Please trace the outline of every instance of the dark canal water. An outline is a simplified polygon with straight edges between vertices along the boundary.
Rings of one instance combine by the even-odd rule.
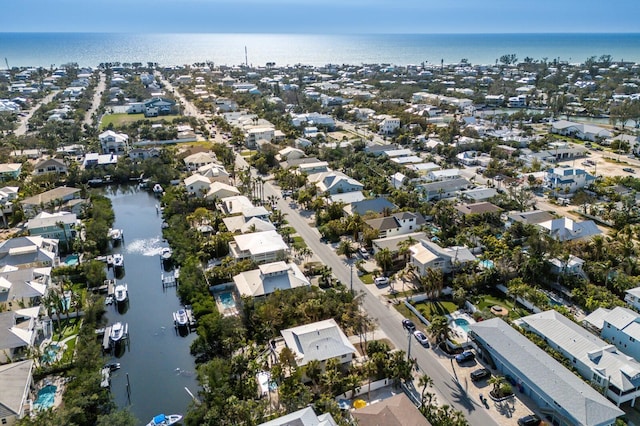
[[[121,363],[121,369],[112,374],[111,388],[116,402],[120,407],[128,407],[144,426],[155,414],[185,414],[191,399],[185,388],[196,394],[198,389],[194,361],[189,352],[190,344],[196,336],[194,332],[184,337],[179,336],[174,328],[173,313],[181,307],[174,288],[163,289],[161,282],[162,267],[159,255],[160,249],[166,245],[161,236],[162,217],[156,211],[157,199],[151,194],[132,186],[106,188],[105,193],[112,201],[115,214],[115,228],[124,230],[124,242],[112,251],[124,254],[124,275],[116,281],[128,284],[129,298],[128,309],[123,313],[118,312],[116,305],[107,306],[107,315],[110,324],[117,321],[128,322],[130,341],[129,348],[115,355],[113,361]],[[127,395],[127,372],[131,386],[130,402]]]

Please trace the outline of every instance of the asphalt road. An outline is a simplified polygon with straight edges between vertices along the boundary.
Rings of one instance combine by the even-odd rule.
[[[401,324],[402,317],[386,300],[382,300],[373,295],[358,277],[356,273],[351,274],[349,266],[334,252],[328,244],[320,242],[320,234],[315,228],[309,225],[308,219],[292,208],[292,200],[280,198],[280,191],[268,181],[264,185],[264,198],[274,195],[278,197],[277,207],[284,213],[289,223],[305,241],[308,246],[324,264],[331,268],[336,278],[349,287],[353,281],[353,290],[357,293],[362,292],[363,302],[362,307],[392,342],[394,346],[407,352],[409,339]],[[430,349],[424,349],[413,340],[411,344],[411,357],[417,359],[418,364],[422,371],[433,379],[434,386],[440,404],[447,404],[458,410],[462,411],[471,425],[485,426],[498,425],[494,420],[479,403],[468,398],[464,389],[447,370],[443,368]],[[235,161],[238,169],[247,167],[248,163],[238,154]],[[255,170],[251,170],[253,175],[257,176]]]
[[[38,102],[34,107],[30,109],[26,116],[21,118],[20,123],[18,127],[14,132],[15,136],[20,136],[26,134],[27,130],[27,125],[36,110],[42,105],[51,102],[56,95],[61,92],[58,90],[51,93]]]
[[[106,81],[105,76],[101,71],[98,76],[99,80],[95,88],[91,106],[90,109],[86,111],[84,119],[84,124],[91,126],[93,122],[92,115],[96,112],[100,105],[103,91],[106,89]]]

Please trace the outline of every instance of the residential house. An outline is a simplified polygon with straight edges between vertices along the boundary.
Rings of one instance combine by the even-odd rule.
[[[71,200],[80,198],[80,189],[69,187],[61,186],[34,196],[23,199],[20,203],[27,218],[34,217],[38,212],[50,207],[59,206]]]
[[[275,137],[275,129],[272,127],[256,127],[247,129],[245,137],[245,144],[247,148],[252,149],[256,149],[258,140],[264,140],[270,143]]]
[[[57,266],[58,262],[58,241],[54,239],[49,239],[37,236],[30,236],[26,237],[20,237],[14,238],[0,242],[0,268],[4,266],[27,266],[40,267]]]
[[[469,189],[461,191],[457,194],[459,199],[469,201],[473,203],[485,202],[495,197],[498,193],[495,188],[480,187],[478,188]]]
[[[30,236],[38,236],[49,239],[57,239],[59,243],[63,243],[68,250],[71,242],[75,239],[76,233],[76,226],[79,222],[75,214],[67,212],[50,213],[46,212],[41,212],[27,222],[26,227]]]
[[[330,172],[320,173],[315,182],[320,193],[327,193],[331,195],[339,193],[344,193],[360,191],[364,188],[363,184],[341,172],[337,171],[328,171]]]
[[[329,172],[328,162],[324,161],[315,161],[317,162],[304,163],[298,164],[298,169],[300,173],[304,173],[309,176],[320,173],[325,173]]]
[[[633,408],[636,399],[640,394],[640,363],[617,350],[615,346],[607,343],[553,309],[539,313],[520,318],[517,322],[522,328],[538,335],[553,349],[561,353],[571,364],[585,380],[605,389],[607,397],[619,407],[622,403],[630,401]]]
[[[206,177],[196,173],[184,179],[184,183],[188,194],[200,198],[204,198],[208,192],[211,184],[210,180]]]
[[[443,169],[441,170],[436,170],[432,171],[427,174],[427,179],[431,181],[440,181],[460,179],[461,177],[461,169]]]
[[[130,150],[128,154],[130,159],[134,161],[141,161],[146,159],[160,156],[160,150],[153,148],[135,148]]]
[[[299,127],[303,125],[314,126],[323,126],[329,129],[333,129],[335,126],[335,122],[334,118],[330,115],[323,114],[312,112],[313,113],[297,114],[291,114],[291,124],[296,127]]]
[[[214,182],[210,184],[208,190],[205,194],[205,198],[209,200],[217,199],[220,200],[238,196],[240,195],[240,191],[236,187],[226,184],[222,182]]]
[[[424,196],[423,200],[427,201],[444,199],[454,197],[461,191],[465,190],[471,187],[472,185],[467,179],[461,178],[426,183],[416,186]]]
[[[472,215],[495,214],[499,214],[502,210],[501,208],[491,203],[487,202],[478,202],[480,203],[464,204],[460,204],[455,206],[455,208],[461,216]]]
[[[634,287],[636,288],[629,289],[625,291],[625,296],[624,300],[632,307],[636,310],[640,311],[640,287]]]
[[[291,147],[286,147],[278,152],[279,157],[279,161],[286,161],[303,158],[305,155],[304,151],[300,149]]]
[[[41,302],[42,297],[45,296],[51,283],[51,267],[27,267],[24,265],[6,265],[0,273],[0,304],[4,310],[15,310],[20,308],[20,306],[38,306]]]
[[[392,134],[396,132],[400,127],[401,123],[399,118],[390,117],[386,117],[379,123],[380,132],[384,134]]]
[[[263,219],[256,217],[247,218],[243,215],[236,215],[223,218],[223,221],[228,231],[233,233],[238,232],[242,234],[254,232],[262,232],[276,230],[276,226],[267,219]]]
[[[281,261],[260,265],[257,269],[244,272],[234,276],[233,278],[237,291],[240,296],[253,297],[261,297],[269,295],[277,290],[282,291],[311,285],[309,280],[303,274],[295,263],[286,263]]]
[[[337,422],[335,421],[330,413],[327,413],[317,416],[312,407],[309,406],[299,410],[285,415],[259,425],[257,426],[338,426]]]
[[[215,163],[212,163],[205,165],[198,168],[197,173],[203,176],[208,178],[212,182],[219,182],[227,184],[231,183],[231,179],[230,175],[222,165]]]
[[[168,115],[177,112],[177,107],[176,102],[167,98],[156,97],[140,102],[130,103],[127,109],[127,113],[131,114],[142,113],[147,117],[154,117],[162,115]]]
[[[128,152],[130,147],[129,144],[129,135],[122,133],[118,133],[111,130],[108,130],[98,135],[103,155],[104,154],[124,154]]]
[[[560,120],[552,123],[551,132],[565,136],[573,137],[578,139],[591,141],[594,142],[612,137],[613,134],[608,130],[598,126],[573,122],[564,120]]]
[[[234,236],[234,240],[229,243],[230,255],[236,260],[250,259],[260,264],[277,261],[283,259],[288,254],[288,247],[281,237],[275,230],[269,231],[251,233]]]
[[[220,203],[219,207],[224,214],[231,215],[241,214],[244,209],[250,208],[254,207],[252,203],[246,196],[242,195],[234,195],[232,196],[220,198]]]
[[[384,238],[417,232],[416,231],[426,222],[420,213],[402,212],[398,212],[387,216],[366,220],[365,224],[378,231],[379,238]]]
[[[547,231],[551,237],[559,241],[571,241],[581,239],[590,238],[596,235],[600,235],[602,232],[592,220],[577,222],[572,219],[565,217],[554,219],[537,224],[540,228]]]
[[[0,181],[5,181],[16,180],[20,175],[22,167],[22,163],[4,163],[0,165]]]
[[[428,269],[438,269],[445,273],[450,273],[460,266],[477,260],[468,248],[459,246],[448,247],[444,248],[433,242],[422,238],[417,244],[410,247],[410,263],[416,267],[417,273],[422,276],[426,274]]]
[[[194,171],[204,166],[217,162],[215,154],[208,152],[198,152],[188,156],[183,159],[184,163],[188,170]]]
[[[0,312],[0,363],[13,362],[27,357],[29,349],[33,348],[38,332],[36,326],[40,324],[38,319],[40,306],[30,308],[20,309],[13,311]],[[0,419],[2,416],[0,409]]]
[[[556,219],[552,213],[546,211],[538,210],[532,210],[534,211],[522,212],[517,212],[509,214],[505,223],[505,227],[508,228],[516,222],[522,223],[526,225],[536,225]]]
[[[400,255],[400,249],[408,243],[404,243],[408,240],[410,245],[414,245],[418,241],[428,238],[427,234],[424,232],[413,232],[415,233],[402,234],[394,236],[382,238],[379,238],[372,240],[372,247],[374,254],[386,248],[393,255],[394,259]]]
[[[565,194],[572,193],[589,185],[595,181],[596,177],[582,169],[564,168],[552,168],[547,171],[544,180],[544,186],[552,190],[557,194]]]
[[[375,402],[351,412],[358,426],[431,426],[431,424],[404,393],[399,393],[395,395]]]
[[[34,360],[25,360],[23,361],[0,365],[0,381],[3,385],[0,388],[0,422],[2,425],[13,426],[21,419],[27,415],[29,411],[29,401],[32,384],[32,375]]]
[[[41,161],[34,166],[33,175],[38,176],[48,174],[53,174],[62,175],[67,174],[68,168],[64,161],[56,158],[53,158]]]
[[[85,156],[82,164],[83,168],[87,169],[95,167],[105,167],[110,165],[115,166],[118,161],[118,155],[114,154],[105,154],[91,153],[87,153]]]
[[[585,261],[582,259],[573,255],[570,255],[566,258],[560,258],[556,257],[549,260],[551,274],[560,275],[580,276],[586,279],[586,275],[582,267],[584,265]]]
[[[567,425],[581,425],[604,426],[612,425],[625,413],[609,401],[600,393],[570,371],[500,318],[499,317],[469,325],[470,336],[477,350],[478,356],[484,360],[501,375],[509,375],[517,381],[517,387],[521,394],[528,396],[539,408],[539,412],[545,417],[550,418],[552,424]]]
[[[630,309],[622,307],[617,307],[612,309],[599,308],[590,314],[583,320],[587,326],[598,331],[603,339],[617,347],[622,352],[640,361],[640,314]]]
[[[284,339],[286,346],[293,352],[298,366],[303,366],[312,360],[318,360],[324,368],[325,363],[330,359],[336,359],[342,364],[350,364],[356,349],[333,318],[279,331]]]

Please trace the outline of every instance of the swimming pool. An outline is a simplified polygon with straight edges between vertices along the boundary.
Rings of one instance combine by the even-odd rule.
[[[58,353],[60,349],[60,345],[58,345],[53,344],[46,347],[44,352],[42,356],[41,357],[41,361],[44,363],[50,364],[54,362]]]
[[[479,263],[482,268],[487,269],[493,269],[494,267],[494,262],[491,260],[483,260]]]
[[[34,410],[45,410],[53,406],[57,389],[56,385],[47,385],[38,392],[36,401],[34,403]]]
[[[455,324],[463,330],[468,333],[469,329],[469,321],[463,318],[455,318],[454,321]]]
[[[69,266],[73,266],[78,264],[79,262],[79,256],[74,254],[75,255],[70,255],[66,257],[65,262],[64,260],[65,265]]]
[[[218,297],[219,301],[224,308],[227,309],[232,309],[236,307],[235,299],[234,298],[232,293],[230,292],[226,292],[224,293],[220,293]]]

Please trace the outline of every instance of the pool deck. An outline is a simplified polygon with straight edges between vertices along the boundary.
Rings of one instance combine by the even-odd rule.
[[[223,316],[230,316],[235,315],[235,316],[239,315],[239,310],[237,305],[238,303],[237,299],[235,295],[232,291],[223,291],[215,295],[215,299],[218,310]],[[224,305],[220,297],[223,294],[227,294],[227,293],[231,295],[234,303],[234,307],[228,307]]]
[[[55,409],[62,404],[62,397],[67,385],[68,379],[61,376],[49,376],[37,382],[33,387],[31,395],[31,411],[36,412],[34,405],[38,397],[38,392],[46,386],[51,385],[56,386],[56,390],[53,405],[50,407]]]
[[[449,320],[450,328],[452,333],[460,344],[464,345],[464,343],[468,342],[468,337],[467,332],[454,322],[457,319],[463,319],[467,321],[470,325],[477,322],[467,313],[463,311],[458,310],[451,313],[446,316]]]

